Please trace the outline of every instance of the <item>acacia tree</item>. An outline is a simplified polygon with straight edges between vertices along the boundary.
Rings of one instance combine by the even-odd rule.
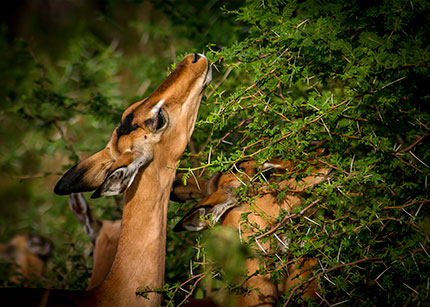
[[[225,171],[233,163],[246,158],[255,158],[263,162],[275,157],[291,160],[298,164],[298,170],[306,167],[306,159],[317,144],[330,151],[330,157],[320,162],[337,171],[333,180],[314,189],[304,207],[317,198],[319,213],[311,220],[299,215],[273,232],[263,228],[256,236],[262,238],[268,233],[286,237],[291,243],[282,260],[265,255],[267,267],[275,280],[285,274],[280,263],[306,255],[319,260],[311,279],[317,278],[321,284],[321,296],[327,304],[342,303],[363,305],[396,304],[419,304],[429,300],[429,190],[430,156],[428,144],[430,116],[428,83],[430,79],[429,63],[430,55],[428,30],[430,7],[426,1],[398,1],[371,3],[332,1],[318,4],[314,1],[249,1],[238,10],[229,12],[249,28],[246,38],[224,49],[210,52],[211,59],[222,68],[222,79],[205,105],[194,135],[202,164],[211,171]],[[300,299],[295,288],[283,296],[284,304]],[[205,249],[219,254],[219,249],[210,247],[218,242],[210,242]],[[286,191],[280,190],[278,197],[282,198]],[[287,213],[281,212],[279,222]],[[224,270],[225,281],[228,273]]]
[[[429,262],[429,194],[428,181],[430,158],[428,147],[430,115],[429,100],[429,4],[425,1],[408,1],[396,0],[377,3],[334,1],[319,4],[314,1],[248,1],[235,11],[224,10],[235,22],[222,24],[224,35],[186,30],[192,26],[205,28],[211,21],[213,32],[217,26],[208,18],[221,14],[215,5],[216,15],[204,4],[206,24],[202,25],[201,13],[184,18],[174,9],[170,36],[165,36],[165,29],[158,24],[140,24],[136,21],[130,23],[140,35],[147,29],[152,39],[163,42],[158,47],[169,51],[168,41],[174,36],[178,54],[202,51],[192,49],[193,43],[201,49],[203,36],[209,44],[207,55],[214,64],[214,80],[202,105],[191,148],[184,156],[180,168],[190,171],[189,176],[200,174],[208,176],[218,171],[227,171],[232,163],[250,157],[263,162],[277,156],[297,163],[297,174],[306,167],[306,158],[317,146],[326,148],[331,155],[320,162],[336,170],[333,180],[310,191],[309,202],[317,200],[318,213],[310,220],[298,215],[273,233],[290,240],[289,251],[279,259],[264,255],[266,265],[259,273],[271,272],[275,281],[285,275],[281,264],[305,255],[318,259],[319,263],[310,277],[320,280],[322,297],[328,305],[342,302],[361,305],[396,304],[415,304],[428,302]],[[13,170],[20,175],[41,171],[35,165],[24,165],[26,149],[36,155],[68,154],[71,165],[81,155],[90,154],[105,142],[126,105],[148,94],[165,76],[170,57],[169,52],[150,56],[124,55],[114,46],[88,34],[71,41],[68,60],[54,64],[44,61],[23,44],[15,44],[12,49],[4,40],[0,41],[3,59],[2,77],[6,99],[2,109],[2,125],[7,128],[20,120],[20,136],[3,143],[2,169],[21,162],[23,170]],[[170,230],[186,210],[172,203],[168,236],[167,286],[163,290],[171,297],[187,284],[194,284],[206,275],[217,276],[211,285],[224,285],[239,292],[242,279],[237,280],[222,261],[236,250],[230,246],[223,255],[217,245],[218,236],[210,236],[205,245],[201,243],[207,234],[175,234]],[[25,229],[50,231],[58,243],[65,239],[64,233],[77,232],[79,227],[64,201],[52,196],[51,186],[45,182],[31,186],[25,194],[37,195],[26,199],[41,205],[36,207],[38,224],[32,214],[25,219]],[[83,248],[79,247],[64,266],[66,248],[56,259],[53,285],[71,288],[85,288],[85,280],[88,276],[88,261],[79,256]],[[152,81],[133,86],[128,92],[139,92],[123,101],[124,93],[116,80],[124,68],[133,69],[135,78]],[[103,200],[95,203],[108,218],[119,217],[120,213],[111,214],[116,202]],[[218,260],[209,273],[194,274],[206,258]],[[291,289],[280,301],[280,305],[300,300],[299,289]],[[158,7],[171,15],[173,6],[164,0]],[[77,246],[84,236],[65,238]],[[229,34],[227,47],[218,41]],[[265,237],[269,229],[262,229],[256,236]],[[242,201],[249,201],[244,191],[239,191]],[[287,191],[279,190],[278,197],[282,198]],[[287,213],[280,211],[279,222]],[[193,295],[202,296],[200,288]],[[197,260],[188,268],[189,260]],[[242,222],[245,228],[247,221],[245,216]],[[244,246],[238,245],[238,255]]]

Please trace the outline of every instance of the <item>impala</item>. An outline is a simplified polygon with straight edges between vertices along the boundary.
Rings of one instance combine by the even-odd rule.
[[[109,272],[116,253],[120,232],[120,228],[121,220],[100,220],[95,217],[85,199],[81,193],[72,193],[69,197],[69,204],[72,211],[76,216],[88,235],[93,245],[93,269],[90,282],[87,288],[89,290],[93,289],[99,285],[105,279]],[[179,200],[189,200],[190,195],[195,196],[203,192],[198,182],[203,185],[207,182],[203,180],[196,180],[190,179],[186,187],[178,185],[178,188],[173,187],[171,195]],[[181,306],[186,307],[199,307],[210,306],[214,307],[218,306],[212,300],[208,299],[200,299],[188,298],[186,303]],[[181,181],[183,174],[178,173],[176,177]]]
[[[274,225],[281,209],[285,209],[289,211],[293,208],[302,205],[306,196],[306,191],[327,179],[331,169],[314,164],[311,173],[298,180],[294,178],[278,182],[279,189],[288,188],[287,196],[280,202],[276,200],[276,190],[269,188],[267,184],[259,185],[255,183],[251,185],[251,192],[256,198],[254,204],[245,203],[238,206],[236,199],[236,189],[242,184],[253,180],[257,173],[262,173],[269,183],[276,181],[274,174],[278,173],[293,172],[294,164],[289,161],[282,161],[278,160],[258,165],[256,161],[246,161],[239,163],[232,168],[233,172],[220,173],[212,177],[207,184],[207,191],[214,191],[196,205],[193,209],[189,211],[175,227],[174,231],[199,231],[207,228],[214,223],[220,221],[223,226],[228,226],[234,229],[239,229],[241,222],[241,216],[245,213],[249,213],[248,217],[249,225],[241,230],[241,236],[247,239],[261,229]],[[281,293],[291,290],[310,274],[312,266],[316,264],[315,259],[299,259],[292,264],[288,266],[288,275],[282,284],[278,285],[270,280],[270,274],[252,276],[259,268],[262,263],[256,258],[246,259],[246,267],[251,277],[243,286],[256,288],[260,290],[237,296],[237,306],[274,306]],[[304,283],[303,297],[316,298],[316,292],[317,283],[314,281],[308,284]],[[270,242],[264,243],[257,242],[259,246],[265,253],[270,250]]]
[[[93,246],[93,269],[90,281],[87,289],[90,290],[102,283],[108,274],[111,268],[117,249],[120,234],[121,220],[101,220],[95,217],[90,207],[82,194],[83,193],[73,193],[69,195],[69,205],[72,211],[80,223],[83,227],[85,232],[88,236]],[[202,198],[208,194],[207,187],[207,180],[194,178],[189,178],[185,186],[183,182],[184,173],[176,173],[175,178],[170,195],[170,199],[177,202],[183,202],[187,200]]]
[[[100,285],[85,295],[74,298],[82,305],[119,306],[159,306],[162,298],[160,293],[150,292],[147,298],[136,296],[136,290],[142,287],[161,288],[164,280],[167,213],[169,196],[175,174],[175,168],[192,134],[203,92],[211,80],[211,71],[208,60],[202,54],[190,54],[185,57],[161,85],[147,98],[132,105],[124,112],[121,122],[114,131],[106,147],[70,169],[57,183],[54,192],[61,195],[95,190],[92,197],[114,195],[124,192],[124,206],[120,237],[117,252],[108,276]]]
[[[107,276],[112,266],[115,256],[117,250],[120,233],[121,220],[101,220],[96,218],[85,199],[81,193],[73,193],[69,195],[69,206],[83,227],[89,238],[93,246],[93,269],[90,281],[87,290],[93,289],[102,283]]]
[[[0,261],[11,263],[9,282],[20,283],[23,276],[25,281],[24,284],[26,285],[33,280],[38,279],[42,276],[43,271],[47,261],[52,254],[54,249],[52,241],[45,237],[32,234],[20,234],[15,236],[7,243],[0,244]]]

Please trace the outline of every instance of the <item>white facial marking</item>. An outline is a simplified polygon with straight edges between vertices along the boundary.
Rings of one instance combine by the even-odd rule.
[[[158,113],[162,106],[164,102],[164,99],[161,100],[155,105],[151,111],[151,114],[155,114]]]
[[[208,213],[213,215],[212,220],[215,223],[217,223],[221,218],[227,210],[236,206],[237,205],[234,197],[230,198],[224,202],[213,207]]]
[[[275,164],[267,162],[268,163],[264,163],[263,165],[263,169],[274,168],[282,168],[282,165],[278,164]]]

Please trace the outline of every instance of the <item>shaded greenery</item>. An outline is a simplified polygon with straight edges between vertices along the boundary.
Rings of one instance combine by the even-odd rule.
[[[428,303],[430,262],[429,249],[430,97],[429,45],[430,6],[427,1],[394,0],[375,3],[366,1],[253,1],[228,3],[222,1],[183,3],[178,10],[172,1],[145,3],[138,1],[102,1],[99,7],[85,7],[86,16],[99,16],[91,21],[80,20],[76,29],[64,27],[62,33],[52,32],[51,38],[67,33],[56,48],[34,48],[44,45],[46,37],[35,42],[11,37],[12,30],[4,27],[1,39],[1,109],[0,168],[3,173],[0,192],[2,201],[0,235],[5,241],[13,232],[37,231],[53,237],[59,253],[53,259],[46,284],[69,288],[84,288],[91,261],[87,259],[89,244],[78,223],[70,213],[65,199],[52,195],[52,188],[61,173],[79,159],[100,149],[105,144],[125,107],[150,93],[166,77],[173,58],[178,61],[185,53],[205,51],[214,66],[214,79],[203,100],[191,147],[184,154],[180,169],[208,177],[218,171],[228,170],[231,164],[245,158],[255,158],[262,162],[278,156],[297,163],[297,172],[286,176],[299,176],[298,170],[306,168],[306,160],[316,147],[324,147],[331,154],[321,162],[337,170],[332,180],[315,188],[305,206],[318,198],[318,213],[311,219],[298,216],[275,232],[290,242],[288,252],[281,257],[284,262],[306,255],[319,260],[314,273],[320,280],[322,297],[329,305],[341,302],[352,305],[415,305]],[[218,252],[221,239],[217,233],[190,234],[174,233],[170,230],[192,204],[180,205],[172,203],[169,212],[168,245],[165,294],[172,297],[181,292],[178,287],[190,277],[191,269],[196,274],[185,287],[201,279],[199,288],[191,287],[196,297],[203,297],[205,289],[224,287],[239,291],[237,277],[242,272],[230,273],[223,263],[230,260]],[[117,200],[111,198],[92,202],[95,212],[104,218],[119,218],[121,210]],[[279,258],[263,256],[274,281],[285,276]],[[281,297],[279,304],[300,302],[298,292],[290,292]],[[240,264],[248,253],[238,253]],[[279,200],[289,191],[280,190]],[[74,247],[66,257],[68,246]],[[287,214],[282,210],[279,221]],[[270,229],[261,229],[259,236]]]
[[[429,188],[427,183],[429,172],[429,90],[422,86],[429,81],[429,68],[428,3],[399,1],[382,2],[377,4],[336,1],[320,4],[311,1],[295,2],[271,1],[265,3],[251,2],[233,13],[242,22],[250,25],[249,35],[243,40],[213,53],[213,61],[222,60],[223,65],[233,68],[238,76],[233,84],[224,83],[215,96],[216,109],[198,124],[198,128],[210,131],[211,139],[202,156],[205,161],[211,151],[214,169],[223,169],[232,162],[248,157],[266,161],[273,157],[283,157],[301,164],[318,143],[330,151],[330,157],[325,163],[338,171],[331,183],[324,184],[312,191],[314,197],[322,200],[318,205],[321,212],[313,221],[298,217],[277,232],[292,242],[285,258],[306,255],[318,258],[320,267],[314,272],[321,276],[323,298],[330,303],[343,301],[356,304],[401,304],[424,302],[428,297],[427,281],[429,265],[428,248],[429,232],[421,226],[428,223]],[[291,297],[286,293],[285,299],[288,303]],[[325,274],[321,268],[331,272]]]

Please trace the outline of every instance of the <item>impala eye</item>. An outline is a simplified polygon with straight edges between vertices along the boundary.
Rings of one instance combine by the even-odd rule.
[[[169,120],[167,112],[162,108],[160,107],[152,111],[151,117],[147,119],[144,123],[146,127],[147,127],[153,132],[155,132],[164,128],[167,126]]]
[[[157,123],[156,130],[158,130],[162,128],[166,123],[166,121],[163,115],[162,109],[161,108],[157,115]]]

